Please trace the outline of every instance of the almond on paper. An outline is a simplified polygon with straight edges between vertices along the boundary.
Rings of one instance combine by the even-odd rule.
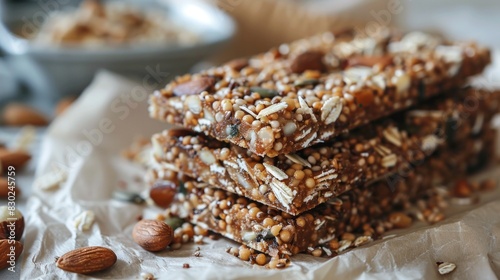
[[[172,242],[173,238],[173,232],[172,228],[163,221],[155,220],[141,220],[135,225],[133,229],[132,236],[135,242],[143,248],[148,251],[155,252],[160,251],[166,248]]]
[[[93,211],[87,210],[85,211],[84,211],[75,218],[74,223],[75,228],[81,231],[86,231],[90,229],[93,224],[95,220],[95,215]]]
[[[20,196],[21,195],[21,191],[19,187],[17,185],[15,189],[10,186],[9,187],[9,182],[7,179],[7,178],[0,177],[0,198],[7,199],[9,196],[9,191],[12,196],[12,194],[16,197]]]
[[[34,186],[39,189],[48,191],[49,190],[53,190],[57,188],[66,180],[67,176],[66,172],[65,172],[61,170],[59,171],[55,171],[47,173],[37,178],[34,182]]]
[[[9,262],[10,260],[11,247],[14,247],[14,257],[16,261],[17,261],[23,250],[23,246],[21,242],[17,241],[10,241],[6,239],[2,239],[4,240],[0,240],[0,270],[2,270],[10,266]]]
[[[47,118],[42,114],[34,109],[28,106],[20,104],[15,103],[11,103],[6,106],[3,111],[2,118],[5,125],[12,126],[22,126],[27,125],[42,126],[46,126],[49,122]]]
[[[3,170],[6,171],[9,166],[13,166],[15,169],[19,169],[25,166],[27,162],[31,159],[31,155],[28,153],[24,151],[20,150],[12,150],[5,148],[0,148],[0,166],[1,164]]]
[[[115,264],[117,260],[116,254],[110,249],[104,247],[96,246],[89,247],[84,247],[73,250],[63,255],[57,259],[56,263],[57,267],[65,271],[83,274],[88,274],[104,270],[109,268]]]

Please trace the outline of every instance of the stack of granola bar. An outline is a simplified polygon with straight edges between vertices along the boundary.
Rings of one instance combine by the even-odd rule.
[[[490,50],[469,42],[451,42],[435,36],[418,32],[404,34],[388,29],[371,36],[350,31],[339,34],[327,33],[281,46],[249,59],[240,59],[191,75],[181,76],[150,97],[150,116],[184,128],[162,132],[152,137],[154,163],[149,172],[153,183],[160,184],[166,180],[178,180],[177,172],[192,179],[183,179],[180,207],[191,222],[272,256],[293,255],[336,239],[343,234],[360,230],[375,235],[380,231],[371,222],[412,201],[426,197],[426,190],[437,184],[446,184],[486,165],[493,151],[495,134],[489,122],[499,108],[500,93],[464,87],[469,77],[481,73],[490,61]]]

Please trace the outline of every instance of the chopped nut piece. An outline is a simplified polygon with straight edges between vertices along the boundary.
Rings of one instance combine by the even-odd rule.
[[[392,213],[389,217],[389,222],[393,224],[396,228],[405,228],[409,227],[412,223],[412,219],[407,215],[401,212],[394,212],[396,213]]]
[[[75,228],[76,228],[81,231],[86,231],[90,229],[93,224],[95,219],[95,215],[93,211],[87,210],[88,211],[84,211],[75,218],[74,222]]]
[[[60,171],[55,171],[47,173],[35,179],[34,184],[35,187],[46,191],[53,190],[57,188],[59,188],[60,184],[64,182],[66,180],[66,176],[67,176],[66,172],[59,170]]]
[[[452,272],[456,269],[456,265],[453,263],[445,262],[438,264],[438,272],[442,275],[448,274]]]

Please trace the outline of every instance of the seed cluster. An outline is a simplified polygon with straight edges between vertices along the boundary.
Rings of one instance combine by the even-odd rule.
[[[209,135],[221,141],[230,142],[261,156],[275,157],[282,154],[292,153],[336,136],[346,131],[414,105],[425,99],[462,84],[467,77],[481,72],[490,61],[490,51],[473,43],[451,43],[430,35],[421,33],[410,33],[404,36],[387,30],[376,37],[366,37],[362,34],[346,33],[337,36],[327,33],[281,46],[247,60],[239,60],[195,74],[182,76],[151,96],[150,115],[155,118]]]

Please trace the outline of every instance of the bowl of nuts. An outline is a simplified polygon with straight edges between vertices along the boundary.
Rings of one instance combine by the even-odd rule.
[[[218,50],[233,36],[235,25],[232,19],[217,8],[202,2],[193,0],[177,1],[173,0],[111,1],[86,0],[80,3],[73,1],[65,1],[65,5],[60,4],[44,8],[39,4],[24,4],[22,9],[15,9],[3,0],[1,5],[2,19],[0,26],[0,46],[8,56],[8,62],[17,76],[37,92],[46,93],[50,96],[73,95],[78,93],[88,85],[96,72],[101,69],[106,69],[141,82],[147,90],[158,88],[179,73],[189,71],[192,66]]]

